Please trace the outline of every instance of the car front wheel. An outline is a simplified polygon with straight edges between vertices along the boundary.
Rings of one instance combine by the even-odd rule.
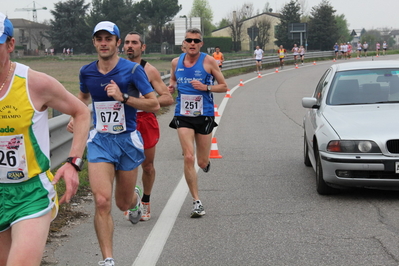
[[[339,190],[331,187],[325,183],[323,176],[323,170],[321,162],[321,158],[319,153],[318,150],[315,152],[316,168],[316,185],[318,194],[323,195],[329,195],[338,193]]]

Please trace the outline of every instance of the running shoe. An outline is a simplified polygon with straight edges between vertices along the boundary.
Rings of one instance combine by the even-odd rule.
[[[98,265],[109,266],[115,266],[114,259],[110,258],[108,258],[103,261],[98,262]]]
[[[150,211],[150,202],[142,202],[142,215],[140,221],[146,221],[150,220],[151,216]]]
[[[138,202],[134,209],[130,209],[124,212],[124,214],[127,220],[128,220],[133,224],[137,224],[140,220],[142,215],[142,211],[141,194],[141,190],[137,185],[135,188],[135,192],[137,195]]]
[[[191,218],[197,218],[201,217],[206,214],[205,213],[204,208],[200,200],[196,200],[198,201],[193,201],[193,209],[191,213]]]
[[[209,172],[210,168],[210,161],[209,161],[207,166],[204,168],[201,169],[206,173]]]

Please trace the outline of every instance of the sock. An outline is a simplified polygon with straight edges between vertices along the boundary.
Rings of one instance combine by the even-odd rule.
[[[150,202],[150,195],[143,194],[142,201],[143,202]]]

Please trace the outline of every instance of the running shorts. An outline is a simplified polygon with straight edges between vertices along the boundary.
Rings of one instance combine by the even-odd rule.
[[[146,112],[138,112],[137,115],[137,129],[140,133],[142,137],[144,144],[144,149],[149,149],[153,147],[158,143],[160,136],[160,131],[158,122],[155,114],[154,113]]]
[[[8,229],[16,223],[25,220],[40,217],[51,211],[53,220],[56,217],[58,212],[58,197],[54,185],[51,184],[52,175],[50,171],[47,171],[20,183],[0,183],[0,233]]]
[[[88,162],[93,163],[105,162],[114,164],[116,170],[129,171],[138,167],[145,159],[143,143],[140,132],[136,130],[132,132],[125,132],[118,134],[104,133],[100,133],[95,129],[90,131],[89,138],[87,142],[87,156]]]
[[[185,128],[189,128],[194,129],[195,133],[206,135],[210,134],[213,130],[213,128],[218,126],[218,124],[214,121],[214,117],[212,116],[204,116],[192,117],[178,116],[174,116],[173,120],[170,122],[169,127],[173,128],[175,129],[184,127]]]

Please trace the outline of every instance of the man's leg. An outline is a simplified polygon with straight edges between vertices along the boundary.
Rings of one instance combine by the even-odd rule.
[[[12,228],[4,232],[0,233],[0,265],[32,266],[37,266],[41,264],[41,262],[47,239],[51,220],[51,210],[50,212],[40,217],[21,221],[13,225]],[[6,260],[8,264],[4,264]]]
[[[199,134],[195,134],[196,151],[197,157],[197,161],[198,165],[200,168],[204,168],[208,165],[211,146],[212,140],[212,133],[206,135]]]
[[[180,142],[184,155],[184,170],[185,178],[191,194],[194,200],[198,200],[199,198],[198,192],[197,175],[194,164],[195,163],[194,142],[194,130],[190,128],[178,128],[177,131]]]
[[[140,220],[142,221],[146,221],[150,219],[151,218],[150,209],[150,198],[152,190],[155,180],[156,171],[154,165],[154,160],[155,156],[156,146],[153,147],[148,149],[144,151],[146,159],[145,160],[142,164],[142,168],[143,172],[142,174],[143,192],[142,202],[143,206],[143,211],[142,216]]]
[[[156,146],[153,147],[149,149],[145,149],[145,156],[146,158],[142,164],[143,173],[142,174],[142,178],[144,194],[146,195],[150,195],[152,190],[155,179],[155,176],[156,172],[154,166],[154,161],[156,149]]]
[[[89,161],[88,165],[90,185],[94,196],[95,206],[94,225],[101,251],[104,259],[113,257],[113,229],[114,227],[111,212],[112,200],[113,184],[115,172],[113,164],[104,162],[100,163],[90,163]]]

